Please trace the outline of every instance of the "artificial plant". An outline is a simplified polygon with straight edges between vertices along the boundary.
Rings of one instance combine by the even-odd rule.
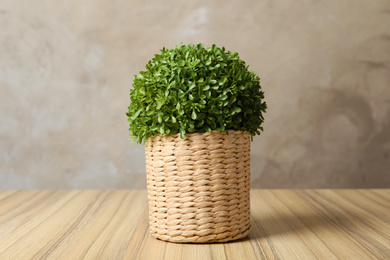
[[[224,47],[220,48],[215,45],[206,49],[203,44],[189,44],[169,49],[163,48],[160,54],[156,54],[153,59],[148,62],[145,70],[134,76],[133,87],[130,91],[130,104],[127,115],[130,126],[129,130],[132,140],[142,144],[147,138],[160,134],[173,134],[180,133],[181,138],[185,138],[185,133],[236,130],[247,131],[253,136],[260,133],[264,119],[263,114],[266,110],[266,104],[263,100],[265,95],[261,89],[259,77],[253,72],[248,70],[248,66],[239,56],[237,52],[226,51]]]

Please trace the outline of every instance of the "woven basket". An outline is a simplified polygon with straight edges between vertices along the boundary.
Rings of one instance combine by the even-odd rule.
[[[210,133],[197,133],[187,134],[183,141],[178,134],[172,135],[156,136],[147,140],[145,145],[149,212],[149,225],[152,236],[165,241],[199,243],[231,241],[245,237],[249,234],[250,228],[250,137],[249,133],[240,131],[218,132],[214,131]]]

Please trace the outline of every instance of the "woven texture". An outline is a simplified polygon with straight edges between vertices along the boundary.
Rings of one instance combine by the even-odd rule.
[[[156,136],[147,140],[145,144],[150,232],[156,238],[167,241],[176,242],[205,243],[210,242],[222,242],[239,239],[248,236],[250,229],[250,204],[249,200],[250,182],[250,133],[238,131],[220,132],[214,131],[210,133],[197,133],[187,134],[183,141],[178,134],[173,135]]]

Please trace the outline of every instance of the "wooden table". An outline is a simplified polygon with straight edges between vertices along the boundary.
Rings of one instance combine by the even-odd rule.
[[[45,190],[43,191],[0,191],[0,259],[139,259],[144,260],[173,259],[235,259],[357,259],[390,259],[390,190],[251,190],[252,233],[247,239],[229,243],[209,244],[178,244],[160,241],[151,237],[148,232],[147,201],[145,190],[83,190],[61,190],[57,191]]]

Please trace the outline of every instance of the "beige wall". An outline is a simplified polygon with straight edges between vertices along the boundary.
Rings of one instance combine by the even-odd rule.
[[[364,1],[360,0],[208,1],[116,1],[100,0],[24,1],[0,1],[0,188],[145,188],[144,146],[133,144],[128,138],[126,113],[132,76],[144,67],[147,61],[164,46],[170,48],[179,43],[215,43],[237,52],[261,78],[269,108],[266,115],[265,132],[252,143],[252,188],[390,187],[390,1],[381,0]]]

